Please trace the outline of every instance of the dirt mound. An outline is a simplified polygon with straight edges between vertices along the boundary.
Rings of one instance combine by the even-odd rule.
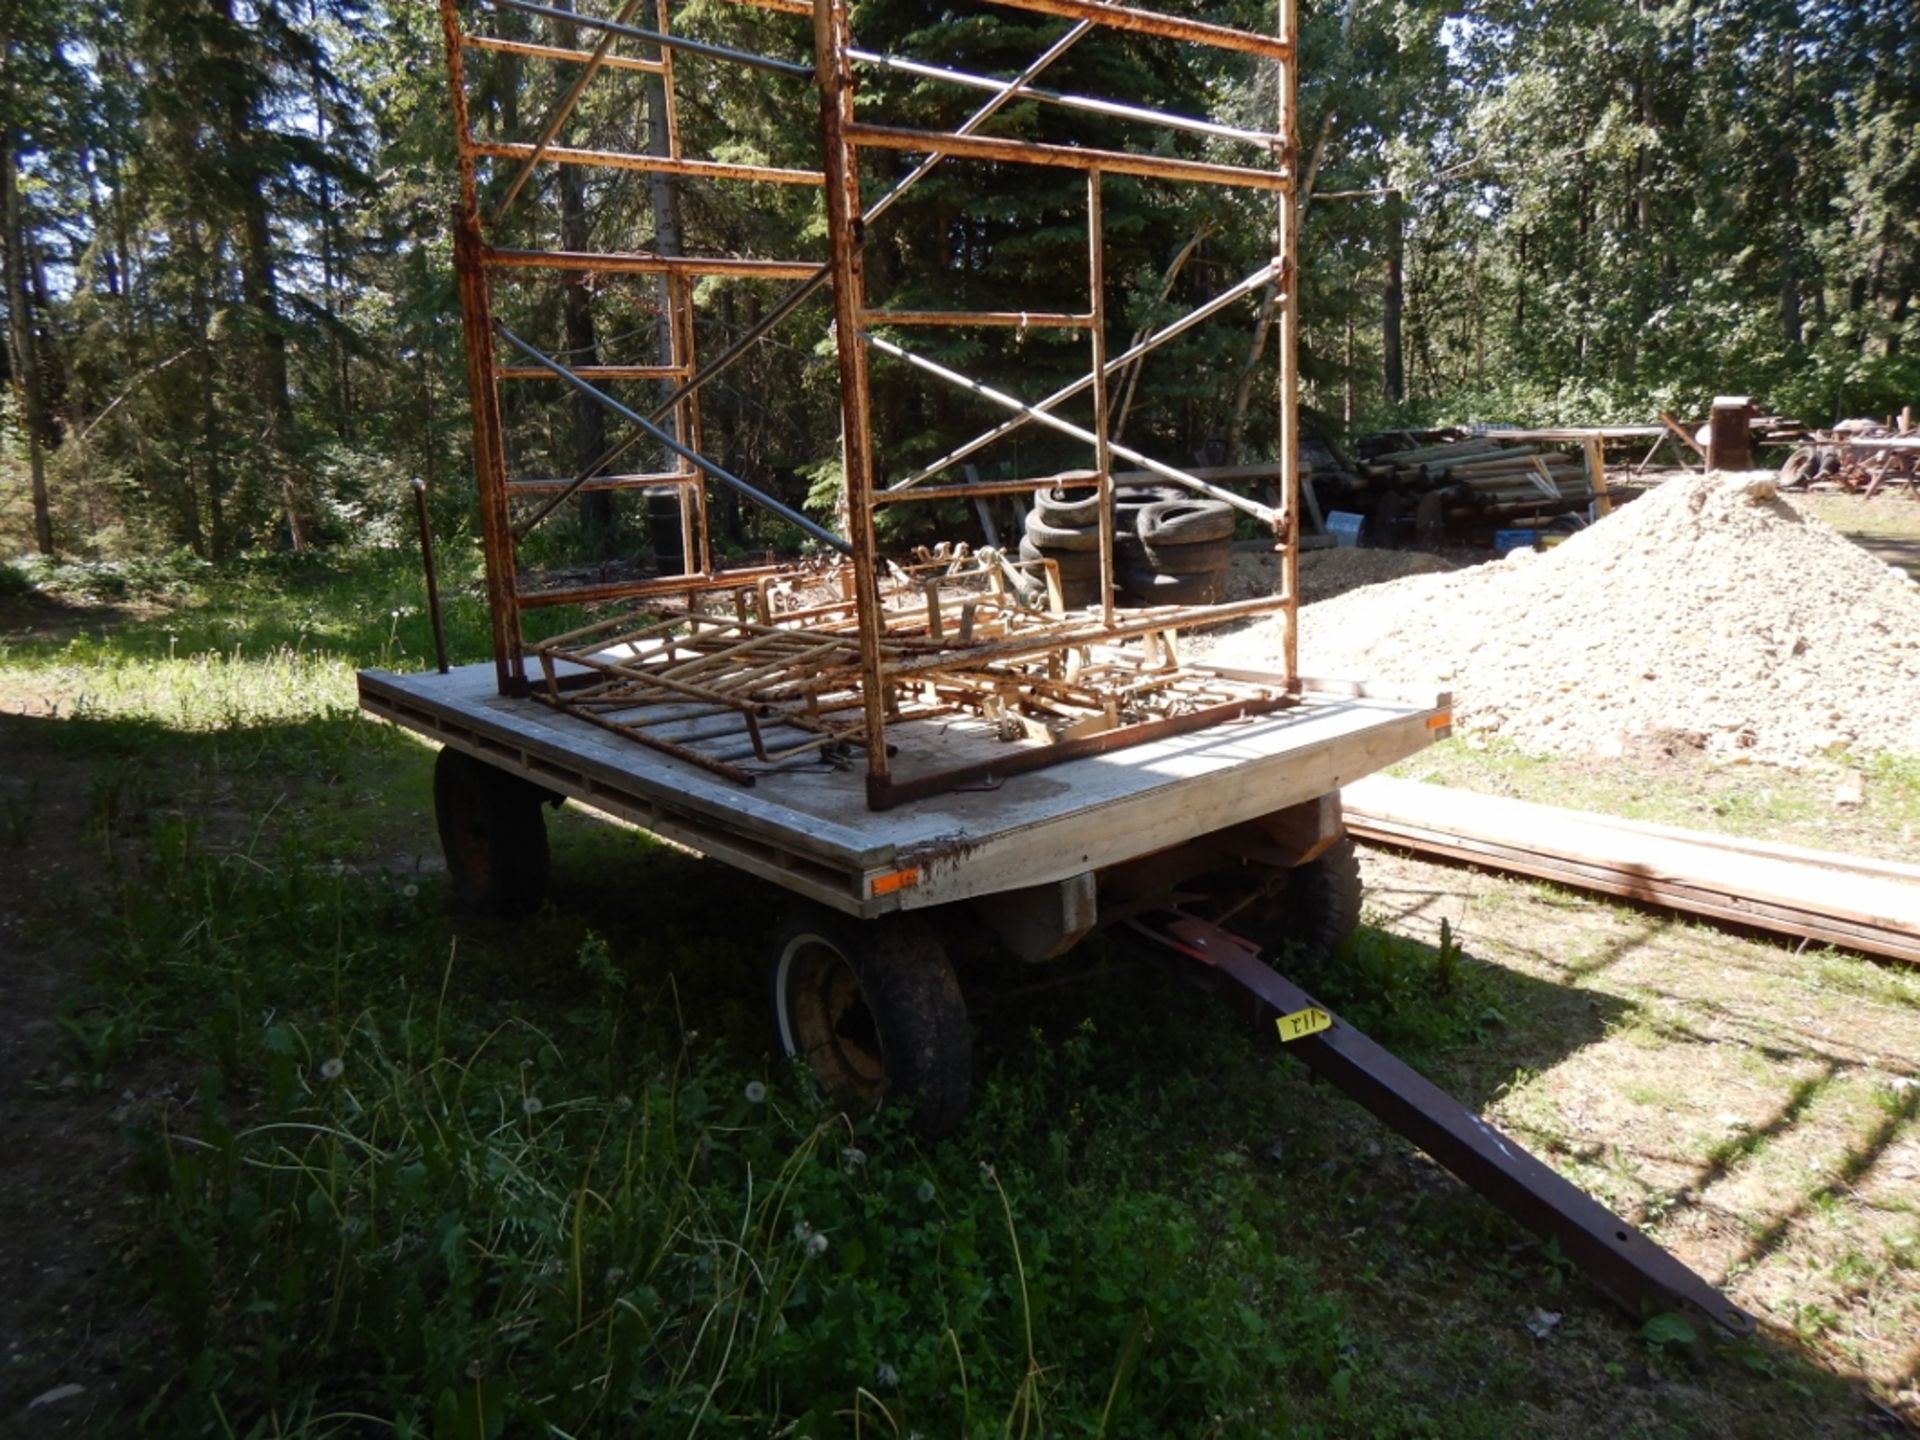
[[[1308,608],[1302,612],[1301,667],[1309,674],[1371,676],[1393,683],[1451,689],[1462,728],[1503,734],[1530,750],[1572,755],[1618,753],[1652,739],[1725,757],[1793,764],[1836,746],[1920,754],[1920,593],[1822,522],[1797,512],[1775,495],[1770,476],[1713,475],[1670,483],[1546,553],[1518,552],[1504,561],[1446,575],[1425,575],[1371,587]],[[1222,640],[1214,659],[1255,663],[1279,645],[1279,627],[1269,621]]]
[[[1415,575],[1450,571],[1454,566],[1437,556],[1421,552],[1336,548],[1303,552],[1300,557],[1300,583],[1302,603],[1309,604],[1329,599],[1357,588]],[[1278,559],[1271,552],[1236,553],[1228,578],[1226,595],[1229,600],[1245,599],[1273,593],[1279,576]]]

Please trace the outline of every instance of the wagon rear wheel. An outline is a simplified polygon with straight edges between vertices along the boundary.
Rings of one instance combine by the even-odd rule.
[[[970,1091],[970,1040],[965,1009],[953,967],[931,929],[917,919],[900,916],[858,924],[821,910],[795,917],[776,936],[770,955],[770,988],[777,1038],[784,1054],[806,1060],[829,1094],[872,1106],[895,1100],[911,1106],[914,1127],[930,1140],[952,1132],[964,1114]]]
[[[1258,943],[1265,953],[1275,957],[1291,945],[1316,960],[1335,955],[1359,927],[1363,892],[1357,854],[1352,839],[1344,835],[1314,859],[1285,872],[1267,895],[1255,900],[1227,921],[1227,927]]]
[[[478,913],[513,918],[536,911],[546,895],[550,864],[547,838],[540,808],[548,793],[531,783],[457,750],[444,747],[437,757],[434,774],[434,799],[437,825],[454,895],[461,907]]]

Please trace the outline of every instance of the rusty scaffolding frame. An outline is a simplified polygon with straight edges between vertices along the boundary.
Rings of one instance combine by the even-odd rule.
[[[1121,747],[1296,703],[1298,467],[1295,260],[1296,0],[1277,0],[1277,30],[1270,37],[1102,0],[979,0],[1073,23],[1014,77],[981,77],[856,47],[846,0],[732,0],[732,4],[812,19],[811,62],[755,54],[674,33],[667,0],[623,0],[607,18],[531,0],[440,0],[459,164],[459,208],[454,235],[496,672],[502,693],[535,695],[618,733],[748,784],[761,766],[863,749],[869,805],[881,809],[967,782]],[[1070,169],[1086,176],[1087,304],[1046,314],[870,308],[862,263],[866,230],[927,173],[947,160]],[[821,187],[825,201],[826,261],[503,248],[488,239],[541,165],[587,166],[695,179]],[[1263,505],[1109,438],[1108,381],[1166,342],[1248,298],[1265,295],[1279,339],[1278,507]],[[848,534],[841,537],[727,471],[705,454],[699,391],[824,287],[831,292]],[[1273,258],[1228,289],[1115,355],[1107,347],[1102,183],[1109,174],[1250,190],[1275,197]],[[1283,560],[1275,594],[1230,604],[1121,611],[1115,603],[1114,459],[1228,504],[1270,529]],[[1098,603],[1068,613],[1052,562],[1014,561],[989,551],[968,564],[903,569],[880,555],[874,519],[884,505],[1055,488],[1095,492],[1100,516]],[[1082,38],[1104,28],[1243,53],[1276,65],[1279,104],[1272,133],[1041,88],[1033,82]],[[704,159],[683,153],[674,70],[675,54],[689,52],[813,86],[817,96],[822,164],[818,171]],[[493,314],[494,281],[528,273],[579,283],[598,275],[661,276],[667,352],[652,363],[570,366],[507,328]],[[576,493],[627,488],[678,497],[682,574],[531,589],[518,571],[518,549],[530,531]],[[881,486],[874,457],[868,365],[874,351],[1010,414],[906,478]],[[1031,403],[990,387],[876,332],[879,327],[1053,327],[1087,334],[1090,367],[1079,380]],[[629,434],[568,479],[511,475],[500,387],[558,380],[627,422]],[[727,486],[796,526],[845,561],[826,576],[828,603],[777,604],[785,567],[715,568],[708,519],[709,484]],[[1258,165],[998,137],[984,127],[1014,99],[1255,149]],[[531,141],[475,138],[464,61],[476,50],[574,66],[573,77]],[[641,73],[660,88],[664,140],[642,153],[573,148],[560,142],[577,103],[599,71]],[[951,131],[907,129],[855,117],[855,67],[891,70],[989,94],[965,122]],[[1286,616],[1282,671],[1269,681],[1183,667],[1172,638],[1178,630],[1272,612]],[[995,759],[894,774],[887,727],[959,710],[1027,741]],[[1020,481],[925,483],[1026,424],[1038,424],[1088,446],[1090,469]],[[793,288],[752,328],[703,365],[696,356],[694,284],[707,276],[793,281]],[[521,613],[539,606],[620,602],[636,607],[528,649]],[[467,13],[520,12],[572,30],[589,49],[498,36],[466,25]],[[863,202],[860,155],[874,149],[922,157],[884,196]],[[671,392],[644,411],[621,403],[604,387],[637,380],[672,382]],[[658,445],[674,463],[654,472],[618,464],[638,444]],[[1008,584],[1039,571],[1049,603],[1033,605]],[[1076,425],[1055,412],[1091,391],[1092,426]],[[493,168],[491,208],[482,205],[481,165]]]

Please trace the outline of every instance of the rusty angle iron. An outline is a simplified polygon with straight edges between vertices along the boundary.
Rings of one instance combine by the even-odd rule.
[[[1552,1241],[1607,1295],[1637,1317],[1677,1308],[1739,1338],[1754,1333],[1755,1319],[1661,1246],[1334,1013],[1265,963],[1253,943],[1197,917],[1182,915],[1159,927],[1137,923],[1130,928],[1184,955],[1209,965],[1285,1015],[1318,1008],[1331,1018],[1328,1027],[1289,1043],[1286,1049],[1534,1233]]]

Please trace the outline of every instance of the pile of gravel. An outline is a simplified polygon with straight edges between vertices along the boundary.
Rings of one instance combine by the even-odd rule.
[[[1450,689],[1461,729],[1501,734],[1531,751],[1566,755],[1619,754],[1652,740],[1720,756],[1793,765],[1836,747],[1920,754],[1920,595],[1904,578],[1824,524],[1779,500],[1769,475],[1712,475],[1671,482],[1545,553],[1517,552],[1502,562],[1368,587],[1302,610],[1301,666],[1307,674],[1377,678],[1390,686]],[[1271,621],[1223,638],[1210,657],[1220,663],[1260,664],[1277,651],[1281,630]]]
[[[1332,548],[1302,552],[1300,559],[1300,592],[1303,605],[1325,600],[1357,588],[1414,575],[1449,571],[1455,568],[1447,561],[1430,553],[1357,548]],[[1235,556],[1228,580],[1227,598],[1235,600],[1270,594],[1276,589],[1279,576],[1278,558],[1268,549],[1243,548]]]

